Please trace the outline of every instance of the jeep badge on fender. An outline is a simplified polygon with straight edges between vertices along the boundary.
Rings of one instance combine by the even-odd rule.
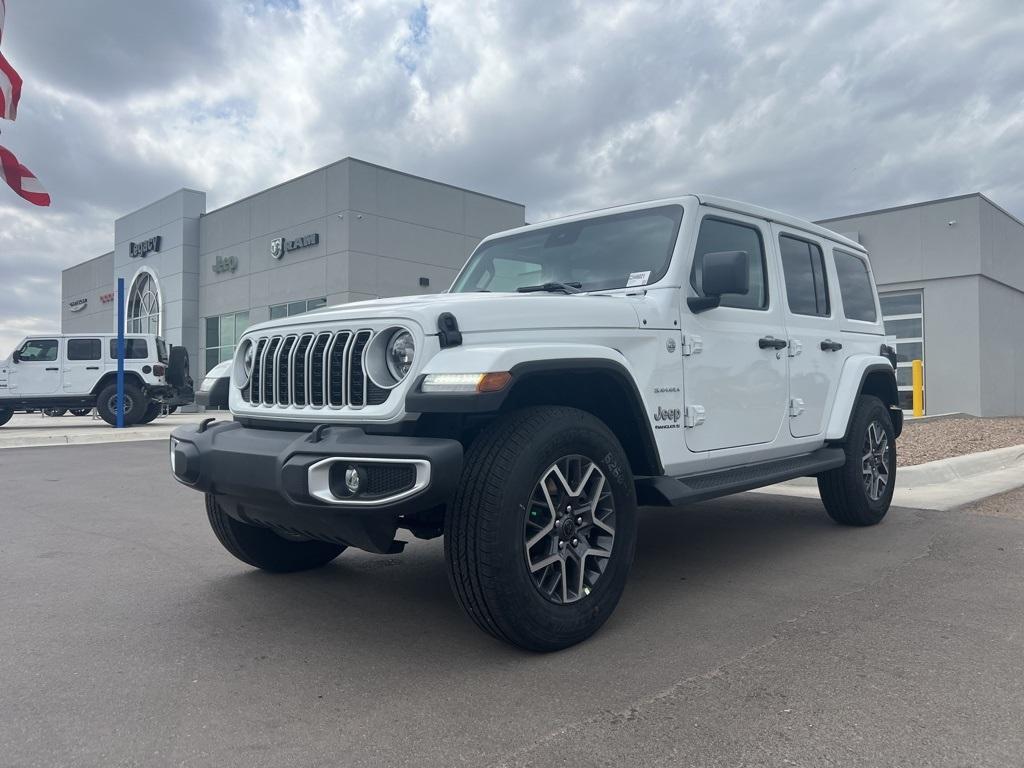
[[[170,438],[171,470],[179,482],[203,494],[213,532],[228,551],[245,564],[270,571],[298,571],[324,566],[350,547],[387,555],[401,552],[409,537],[442,537],[451,589],[472,621],[498,639],[539,652],[565,648],[590,636],[608,619],[622,595],[634,554],[639,506],[677,507],[802,476],[816,476],[825,511],[841,524],[862,526],[880,523],[892,501],[901,418],[893,363],[879,353],[885,337],[868,255],[861,245],[815,224],[763,208],[709,196],[690,195],[568,217],[492,235],[480,242],[446,294],[360,302],[255,325],[246,331],[229,361],[211,371],[201,389],[222,394],[234,419],[177,428]],[[296,241],[271,240],[271,255],[279,259]]]

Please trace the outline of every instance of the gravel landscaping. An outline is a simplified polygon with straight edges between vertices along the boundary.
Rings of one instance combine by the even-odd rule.
[[[962,417],[950,417],[916,422],[911,418],[906,419],[903,433],[897,442],[898,466],[910,466],[940,459],[1024,444],[1024,418],[1016,417],[990,418]]]

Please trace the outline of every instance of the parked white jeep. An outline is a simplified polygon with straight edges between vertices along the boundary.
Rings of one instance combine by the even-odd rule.
[[[896,469],[895,440],[902,428],[892,350],[884,346],[883,326],[867,254],[860,245],[814,224],[754,206],[696,194],[580,215],[496,234],[481,242],[446,294],[360,302],[257,325],[248,330],[236,350],[225,389],[234,420],[178,428],[170,440],[172,470],[179,481],[206,494],[208,518],[222,545],[245,563],[271,571],[295,571],[324,565],[349,546],[380,553],[401,552],[398,528],[424,539],[444,535],[450,582],[459,601],[480,628],[503,640],[538,651],[564,648],[589,636],[608,618],[620,598],[635,550],[638,505],[678,506],[802,476],[816,476],[825,508],[836,521],[850,525],[878,524],[890,506]]]
[[[42,410],[50,415],[61,415],[68,409],[77,414],[95,407],[102,418],[111,425],[116,425],[117,334],[86,334],[34,336],[24,339],[7,359],[0,362],[0,425],[7,423],[16,411]],[[170,347],[163,338],[153,335],[130,334],[125,336],[125,357],[124,420],[126,425],[145,424],[155,419],[163,408],[172,408],[193,402],[192,381],[189,376],[187,352],[184,347]]]

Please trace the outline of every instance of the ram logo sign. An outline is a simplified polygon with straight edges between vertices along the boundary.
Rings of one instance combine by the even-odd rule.
[[[273,259],[281,259],[285,253],[302,248],[317,245],[319,242],[319,233],[313,233],[307,235],[292,239],[280,237],[271,240],[270,245],[270,254]]]

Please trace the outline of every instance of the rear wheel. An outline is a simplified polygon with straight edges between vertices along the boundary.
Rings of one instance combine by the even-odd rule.
[[[141,419],[145,412],[147,402],[138,386],[133,383],[126,382],[124,386],[124,423],[126,427],[136,424]],[[112,426],[117,426],[117,384],[110,384],[101,391],[97,399],[97,409],[102,419]]]
[[[8,422],[14,416],[14,411],[10,409],[0,409],[0,426],[2,426]]]
[[[44,408],[43,412],[46,416],[53,417],[59,417],[63,416],[67,413],[67,409],[63,408]]]
[[[586,412],[566,407],[536,407],[513,412],[487,429],[469,448],[461,481],[445,519],[445,551],[451,585],[461,605],[478,626],[499,639],[531,650],[550,651],[568,647],[589,637],[608,619],[622,594],[634,553],[636,532],[636,499],[629,463],[620,444],[603,422]]]
[[[233,518],[223,511],[213,495],[206,494],[206,508],[211,526],[217,538],[227,551],[243,562],[266,571],[285,573],[313,569],[327,564],[344,551],[345,546],[316,540],[294,541],[282,538],[269,529],[246,524]]]
[[[896,471],[896,451],[894,431],[888,409],[877,397],[862,395],[852,416],[848,440],[845,445],[846,463],[841,467],[819,474],[817,478],[820,495],[828,514],[841,525],[867,526],[879,523],[887,513],[893,496]]]
[[[146,409],[137,424],[147,424],[155,420],[160,415],[162,408],[162,404],[155,401],[151,401],[147,404]]]

